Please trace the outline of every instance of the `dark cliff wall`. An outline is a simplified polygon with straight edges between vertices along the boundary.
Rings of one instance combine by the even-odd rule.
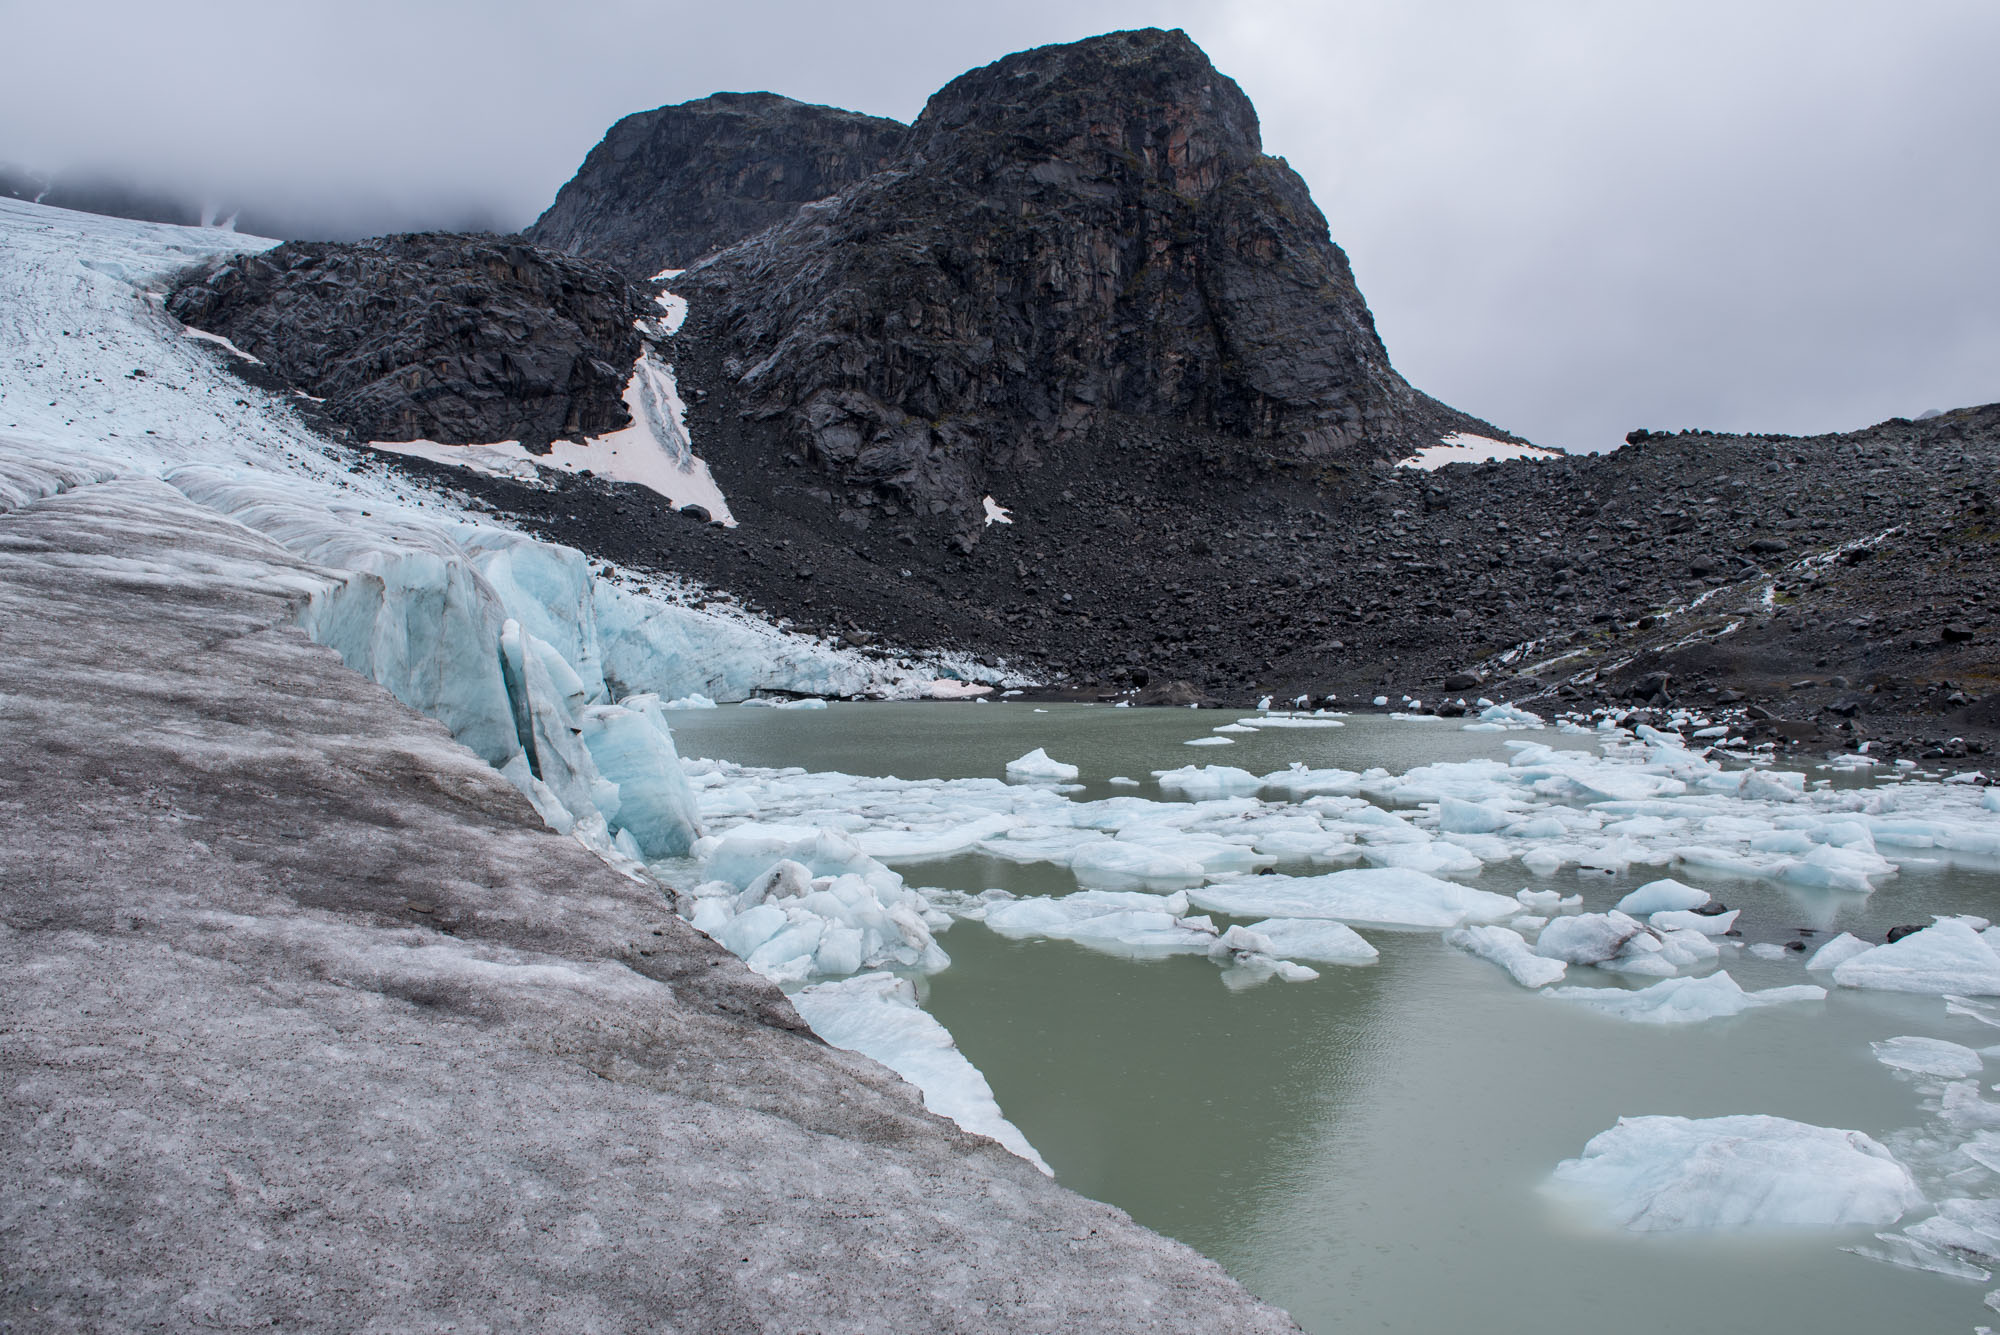
[[[727,93],[627,116],[612,127],[539,220],[523,233],[535,244],[607,262],[640,279],[671,267],[684,267],[723,246],[790,218],[801,204],[828,196],[878,170],[901,146],[909,128],[898,122],[761,93]]]
[[[515,440],[542,451],[556,438],[580,439],[629,424],[621,393],[642,346],[635,322],[643,312],[643,297],[606,266],[537,249],[516,239],[428,233],[393,236],[356,244],[292,242],[260,254],[236,257],[192,275],[169,297],[168,311],[189,325],[222,335],[264,362],[287,383],[327,402],[323,411],[365,441],[427,439],[453,445]]]
[[[752,420],[776,424],[785,446],[851,492],[842,499],[973,517],[988,474],[1034,464],[1050,446],[1084,437],[1111,415],[1169,423],[1232,438],[1250,453],[1297,461],[1354,460],[1392,455],[1460,428],[1500,434],[1413,391],[1392,368],[1345,258],[1298,175],[1262,151],[1254,108],[1183,33],[1147,29],[1019,53],[958,78],[933,97],[889,168],[698,264],[676,284],[696,305],[690,331],[724,354],[722,391]]]

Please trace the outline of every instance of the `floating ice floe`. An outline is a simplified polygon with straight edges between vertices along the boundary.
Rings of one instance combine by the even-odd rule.
[[[1373,962],[1380,956],[1378,950],[1344,924],[1324,919],[1288,918],[1269,918],[1250,924],[1248,930],[1265,939],[1267,953],[1289,960],[1300,960],[1318,963],[1357,964]]]
[[[1914,1074],[1959,1079],[1977,1076],[1983,1071],[1983,1059],[1975,1050],[1955,1042],[1922,1036],[1900,1036],[1870,1044],[1877,1061],[1892,1068]]]
[[[1833,979],[1844,987],[1936,994],[2000,995],[2000,957],[1979,933],[1958,919],[1944,919],[1893,942],[1855,954],[1832,968]]]
[[[1190,766],[1175,769],[1153,771],[1153,776],[1164,791],[1196,799],[1256,793],[1264,786],[1261,779],[1243,770],[1226,766]]]
[[[1104,953],[1136,958],[1183,954],[1206,954],[1219,938],[1216,928],[1205,918],[1188,919],[1188,898],[1181,893],[1165,896],[1128,892],[1085,891],[1059,898],[1031,897],[996,903],[986,909],[983,920],[989,929],[1012,938],[1041,938],[1067,940]]]
[[[1026,1138],[1004,1117],[986,1079],[958,1049],[944,1026],[918,1007],[911,983],[887,973],[872,973],[803,988],[790,998],[803,1019],[828,1043],[875,1059],[918,1087],[926,1107],[972,1133],[989,1137],[1046,1173],[1052,1171]]]
[[[1645,884],[1625,896],[1616,906],[1619,911],[1638,917],[1664,911],[1690,911],[1706,905],[1711,898],[1708,893],[1672,879],[1660,879]]]
[[[2000,1202],[1958,1198],[1939,1201],[1937,1213],[1893,1233],[1877,1233],[1875,1242],[1844,1248],[1855,1254],[1905,1269],[1984,1283],[1993,1278],[1989,1266],[2000,1265]],[[1987,1294],[1987,1305],[2000,1311],[2000,1293]],[[1984,1164],[1984,1158],[1975,1153],[1973,1157]]]
[[[1302,715],[1294,714],[1269,713],[1237,720],[1238,724],[1247,726],[1252,730],[1277,729],[1316,729],[1339,728],[1345,726],[1343,718],[1324,714]]]
[[[1647,1024],[1690,1023],[1736,1015],[1750,1009],[1772,1005],[1825,999],[1824,988],[1810,985],[1787,986],[1753,992],[1745,991],[1727,972],[1718,972],[1700,978],[1669,978],[1642,989],[1628,990],[1612,987],[1569,987],[1551,990],[1547,995],[1586,1006],[1620,1019]]]
[[[1523,987],[1540,988],[1561,980],[1567,972],[1567,965],[1561,961],[1540,956],[1531,951],[1520,933],[1508,927],[1481,925],[1448,931],[1443,938],[1446,943],[1488,960],[1504,969]]]
[[[1261,876],[1191,889],[1190,900],[1199,907],[1237,917],[1311,918],[1390,927],[1444,929],[1475,922],[1490,922],[1513,915],[1519,908],[1513,899],[1451,883],[1422,872],[1393,868],[1343,870],[1314,877]]]
[[[1829,1229],[1888,1225],[1925,1202],[1911,1174],[1886,1148],[1862,1132],[1820,1127],[1774,1116],[1752,1115],[1697,1119],[1673,1116],[1627,1117],[1586,1144],[1582,1157],[1558,1164],[1551,1183],[1557,1193],[1587,1205],[1601,1220],[1637,1232],[1721,1232],[1797,1228]]]
[[[1873,944],[1862,940],[1845,931],[1825,943],[1808,958],[1805,966],[1808,971],[1829,971],[1846,961],[1874,949]]]
[[[1133,842],[1102,840],[1079,847],[1069,858],[1070,867],[1080,886],[1108,890],[1169,892],[1197,885],[1208,875],[1201,861]]]
[[[1081,771],[1077,766],[1057,761],[1050,757],[1044,748],[1038,748],[1008,763],[1005,768],[1009,778],[1030,781],[1053,781],[1064,782],[1077,779]]]

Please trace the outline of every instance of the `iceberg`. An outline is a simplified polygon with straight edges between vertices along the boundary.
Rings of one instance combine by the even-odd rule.
[[[1023,781],[1046,781],[1065,782],[1077,779],[1080,773],[1079,767],[1054,760],[1043,748],[1038,748],[1008,763],[1005,768],[1008,778]]]
[[[1846,932],[1842,932],[1821,946],[1806,962],[1805,968],[1810,971],[1829,971],[1848,960],[1873,949],[1873,945]]]
[[[1581,1157],[1558,1164],[1551,1185],[1558,1194],[1578,1200],[1611,1225],[1637,1232],[1729,1232],[1765,1229],[1883,1227],[1925,1202],[1911,1174],[1880,1144],[1862,1132],[1825,1128],[1773,1116],[1751,1115],[1696,1119],[1674,1116],[1627,1117],[1588,1142]]]
[[[1225,766],[1191,766],[1152,772],[1162,790],[1196,800],[1254,793],[1264,786],[1264,780],[1241,769]]]
[[[1690,911],[1706,905],[1710,899],[1710,894],[1667,877],[1648,883],[1626,895],[1616,906],[1619,911],[1635,917],[1644,917],[1661,911]]]
[[[1727,972],[1718,972],[1699,978],[1670,978],[1639,990],[1597,987],[1569,987],[1551,990],[1548,995],[1587,1006],[1620,1019],[1647,1024],[1690,1023],[1736,1015],[1752,1008],[1793,1002],[1823,1000],[1827,994],[1824,988],[1808,985],[1781,987],[1754,992],[1744,991]]]

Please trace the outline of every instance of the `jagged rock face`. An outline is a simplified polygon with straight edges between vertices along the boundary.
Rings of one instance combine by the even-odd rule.
[[[551,206],[524,234],[538,245],[605,261],[638,278],[689,264],[706,254],[792,217],[802,203],[825,198],[879,170],[901,146],[909,128],[898,122],[761,93],[727,93],[627,116],[613,126]]]
[[[745,414],[782,423],[794,451],[846,485],[925,510],[974,517],[986,474],[1033,463],[1047,445],[1080,437],[1110,414],[1193,427],[1252,444],[1251,451],[1306,462],[1382,456],[1460,428],[1499,434],[1414,392],[1392,368],[1347,263],[1299,176],[1262,152],[1254,108],[1183,33],[1143,30],[1019,53],[957,79],[932,98],[891,168],[699,264],[676,286],[695,301],[690,335],[722,343]]]
[[[641,349],[642,296],[602,264],[552,253],[514,239],[427,233],[393,236],[356,244],[289,243],[258,255],[235,257],[191,275],[168,299],[168,311],[191,326],[224,336],[268,365],[286,383],[326,402],[323,411],[363,440],[430,440],[454,445],[518,440],[532,450],[546,450],[553,438],[580,439],[629,425],[622,391]]]

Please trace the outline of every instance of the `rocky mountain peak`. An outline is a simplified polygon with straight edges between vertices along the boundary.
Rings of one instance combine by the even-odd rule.
[[[638,278],[672,267],[683,267],[714,250],[791,217],[802,203],[823,198],[879,169],[902,146],[909,129],[900,122],[797,101],[768,92],[725,93],[627,116],[614,124],[549,208],[524,234],[537,245],[606,262]]]
[[[1504,435],[1414,392],[1392,368],[1349,267],[1303,182],[1283,161],[1263,155],[1252,105],[1183,33],[1145,29],[1018,53],[956,79],[933,97],[887,168],[698,264],[680,284],[697,310],[685,336],[721,356],[707,387],[829,480],[845,512],[953,514],[972,537],[992,477],[1041,465],[1057,447],[1136,451],[1161,433],[1196,433],[1224,452],[1317,467],[1393,455],[1457,429]]]
[[[1201,50],[1181,30],[1150,29],[1114,33],[1080,42],[1020,52],[955,79],[933,96],[912,128],[912,154],[919,162],[965,152],[968,139],[1011,137],[1021,150],[1046,152],[1058,175],[1068,166],[1106,168],[1108,157],[1177,192],[1196,198],[1211,192],[1229,169],[1262,155],[1258,121],[1252,104],[1235,83],[1215,70]]]

